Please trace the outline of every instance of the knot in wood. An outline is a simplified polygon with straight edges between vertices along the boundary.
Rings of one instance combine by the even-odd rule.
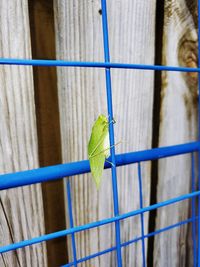
[[[196,68],[198,65],[197,48],[197,44],[198,46],[197,40],[192,39],[187,37],[192,37],[190,33],[185,33],[181,39],[180,40],[178,46],[178,61],[180,66],[182,66],[192,68]],[[197,93],[198,73],[196,72],[187,72],[183,73],[184,78],[188,86],[192,91],[192,92],[195,96]]]

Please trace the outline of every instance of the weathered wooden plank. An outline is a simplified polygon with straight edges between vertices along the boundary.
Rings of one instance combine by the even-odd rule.
[[[33,87],[32,68],[19,66],[1,66],[0,69],[0,130],[0,169],[1,173],[11,172],[26,169],[38,167],[37,143]],[[42,197],[40,185],[32,186],[4,191],[0,191],[0,245],[4,245],[39,235],[44,233],[44,222]],[[26,58],[31,58],[31,53],[27,0],[13,1],[2,0],[0,3],[0,45],[1,57]],[[0,258],[1,266],[46,266],[46,251],[44,243],[32,247],[1,255]]]
[[[38,148],[40,166],[54,165],[61,163],[61,146],[58,101],[56,67],[33,67],[34,79],[34,86],[36,109],[38,140]],[[40,58],[52,59],[56,57],[55,52],[54,14],[53,13],[53,0],[49,1],[43,0],[29,0],[29,11],[31,35],[32,52],[33,58]],[[65,219],[64,194],[62,179],[58,181],[53,181],[42,184],[42,188],[45,219],[45,229],[47,233],[63,230],[66,226]],[[55,239],[47,242],[48,266],[62,266],[66,261],[66,250],[67,252],[66,237]]]
[[[181,73],[163,72],[162,77],[162,86],[161,97],[160,128],[159,145],[169,145],[187,142],[196,139],[197,98],[197,73]],[[193,5],[190,5],[191,1],[179,0],[173,0],[165,2],[163,43],[163,56],[162,63],[165,65],[197,67],[197,33],[195,27],[195,16],[189,12],[195,9]],[[157,202],[186,193],[191,189],[191,171],[190,156],[180,156],[172,159],[167,159],[159,161],[157,198]],[[154,266],[188,266],[192,266],[192,257],[190,257],[188,265],[186,265],[186,254],[188,253],[187,242],[192,237],[187,235],[188,227],[181,227],[167,233],[155,237],[154,256]],[[157,229],[177,222],[188,218],[191,214],[189,211],[189,202],[185,202],[158,210],[156,224]]]
[[[87,158],[87,144],[93,122],[100,113],[107,114],[104,70],[92,69],[58,68],[58,82],[61,128],[63,160],[65,162]],[[112,70],[114,116],[117,122],[115,126],[116,142],[122,140],[123,144],[116,147],[117,153],[147,148],[151,147],[153,85],[153,72],[126,70]],[[109,0],[108,5],[108,13],[110,40],[111,60],[115,62],[147,63],[151,65],[154,61],[154,41],[155,1],[119,1]],[[103,45],[100,1],[80,1],[76,0],[64,1],[55,1],[55,20],[57,47],[57,58],[68,60],[103,61]],[[72,185],[72,195],[75,224],[79,225],[114,215],[113,208],[111,178],[110,170],[104,172],[101,188],[97,191],[90,175],[69,178]],[[77,256],[80,257],[113,246],[115,242],[114,225],[91,230],[86,233],[80,233],[76,235],[77,247]],[[139,207],[137,172],[136,165],[118,169],[119,197],[120,213],[126,212]],[[123,261],[126,266],[141,266],[141,242],[123,250]],[[140,217],[121,223],[122,242],[136,236],[140,235]],[[90,261],[82,266],[115,266],[115,252]],[[149,205],[150,165],[146,163],[142,168],[145,200],[144,205]],[[145,231],[148,224],[148,218],[145,218]],[[69,249],[71,245],[69,240]]]

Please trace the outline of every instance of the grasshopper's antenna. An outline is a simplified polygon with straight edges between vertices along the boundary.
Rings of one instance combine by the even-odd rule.
[[[123,142],[121,141],[120,141],[115,144],[107,148],[96,154],[90,155],[89,158],[90,159],[97,156],[106,151],[110,150],[110,148],[114,147],[120,144],[121,143]]]
[[[114,164],[108,160],[106,159],[105,161],[112,165],[114,168],[115,166],[115,164]]]

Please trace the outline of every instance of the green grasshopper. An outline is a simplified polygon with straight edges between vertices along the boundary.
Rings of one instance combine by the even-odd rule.
[[[104,115],[100,115],[94,123],[88,145],[88,156],[92,175],[96,184],[97,189],[99,189],[100,184],[106,158],[108,158],[110,154],[109,132],[109,123],[107,117]],[[116,121],[112,121],[112,123],[114,122]]]

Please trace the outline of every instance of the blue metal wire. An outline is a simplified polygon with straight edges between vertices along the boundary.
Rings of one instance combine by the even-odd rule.
[[[93,228],[102,226],[108,224],[131,217],[139,215],[142,213],[148,212],[165,206],[171,205],[171,204],[186,200],[200,195],[200,191],[196,191],[194,192],[182,195],[178,197],[154,204],[150,206],[142,208],[143,209],[136,210],[116,216],[111,218],[107,218],[103,220],[95,222],[92,222],[84,225],[78,226],[60,231],[44,235],[27,240],[25,240],[15,243],[1,247],[0,248],[0,253],[3,253],[21,248],[46,241],[56,238],[57,238],[86,230]]]
[[[73,228],[74,227],[73,216],[72,208],[71,195],[70,180],[68,177],[66,183],[67,193],[68,209],[69,218],[69,222],[70,228]],[[72,248],[73,258],[74,266],[77,267],[77,261],[76,248],[75,233],[72,233],[71,236],[71,240]]]
[[[165,71],[182,72],[200,72],[200,67],[196,68],[185,67],[169,66],[156,65],[144,64],[137,64],[106,62],[97,62],[75,61],[55,60],[33,59],[28,59],[4,58],[0,58],[0,65],[16,65],[33,66],[62,67],[81,67],[87,68],[85,67],[92,68],[113,68],[126,69],[147,70]]]
[[[179,227],[197,220],[199,218],[195,217],[197,218],[190,218],[188,219],[166,227],[155,231],[143,236],[144,239],[148,238],[173,229]],[[84,262],[93,258],[98,257],[116,250],[116,247],[112,247],[96,253],[95,253],[79,259],[77,261],[78,264]],[[125,247],[137,242],[141,240],[142,238],[142,237],[138,237],[123,243],[121,243],[121,247]],[[67,264],[60,267],[69,267],[74,265],[74,262],[71,262]]]
[[[192,231],[193,249],[193,259],[194,263],[193,266],[196,267],[197,265],[197,254],[196,237],[197,232],[196,229],[196,222],[197,221],[193,220],[192,225]],[[195,162],[194,153],[192,153],[191,156],[191,165],[192,187],[192,192],[195,192],[196,188],[195,183]],[[195,197],[191,199],[192,203],[192,218],[196,218],[196,199]]]
[[[115,148],[114,143],[115,145],[114,136],[114,129],[112,121],[113,121],[113,115],[112,94],[112,90],[111,79],[110,68],[105,68],[106,81],[107,103],[108,110],[109,126],[110,149],[112,166],[111,168],[112,174],[112,184],[113,194],[114,212],[115,217],[119,215],[118,192],[117,181],[116,161],[115,156]],[[104,54],[105,62],[110,62],[109,47],[108,27],[107,18],[107,13],[106,0],[101,0],[102,14],[103,39],[104,49]],[[117,266],[120,267],[122,266],[121,245],[120,247],[121,240],[120,242],[120,222],[117,220],[115,223],[116,246],[117,248]]]
[[[0,190],[2,190],[16,187],[21,186],[33,184],[47,181],[59,179],[66,177],[90,172],[89,160],[82,160],[84,161],[73,162],[57,165],[51,166],[30,170],[13,173],[5,174],[0,175]],[[198,151],[200,146],[200,142],[193,142],[179,145],[156,148],[137,152],[133,152],[116,155],[116,166],[122,166],[135,163],[142,161],[146,161],[159,159],[192,152]],[[105,164],[105,168],[110,168],[110,164],[106,162]],[[110,159],[107,160],[111,161]]]
[[[143,263],[143,267],[146,267],[145,251],[145,247],[144,232],[144,214],[142,213],[140,214],[141,220],[141,233],[142,249],[142,255]],[[142,182],[141,165],[139,161],[138,166],[138,177],[139,191],[140,207],[141,210],[143,207],[143,195]]]

